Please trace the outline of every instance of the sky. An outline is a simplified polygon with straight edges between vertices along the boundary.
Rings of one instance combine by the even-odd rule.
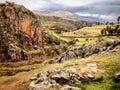
[[[62,10],[69,11],[75,14],[82,16],[86,16],[95,17],[103,19],[107,21],[114,21],[116,20],[119,15],[120,17],[120,0],[7,0],[8,1],[14,2],[18,4],[24,5],[27,8],[31,10],[48,11],[53,11]],[[0,0],[1,3],[5,2],[6,0]]]

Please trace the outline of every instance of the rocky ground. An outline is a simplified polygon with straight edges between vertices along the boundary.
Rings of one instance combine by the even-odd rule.
[[[63,66],[65,67],[51,69],[40,71],[38,74],[31,78],[32,82],[30,84],[28,88],[28,90],[61,90],[80,90],[82,89],[72,86],[70,86],[70,83],[75,84],[81,84],[83,82],[102,81],[104,78],[105,77],[101,76],[98,78],[96,78],[99,73],[104,72],[103,70],[99,69],[97,63],[87,63],[86,66],[82,67],[78,66],[80,65],[76,63],[75,66],[78,68],[74,68],[74,64]],[[103,54],[107,53],[118,45],[120,44],[120,40],[118,39],[114,39],[116,40],[112,40],[100,42],[96,44],[87,45],[82,45],[78,47],[71,48],[71,49],[67,51],[62,54],[61,55],[57,61],[61,63],[66,60],[70,60],[72,58],[79,57],[86,57],[94,54],[103,53]],[[118,73],[116,74],[115,74],[114,78],[118,83],[119,81],[119,73]]]
[[[79,69],[73,68],[74,67],[69,67],[69,64],[67,68],[57,68],[44,71],[40,71],[38,74],[31,78],[32,82],[31,81],[29,88],[28,86],[28,90],[50,90],[50,89],[52,90],[54,88],[56,90],[81,90],[81,89],[76,87],[70,86],[69,87],[69,83],[79,84],[83,81],[86,80],[90,80],[90,81],[94,79],[95,79],[96,73],[100,72],[96,63],[90,63],[85,66],[87,67],[79,67]],[[78,66],[77,63],[76,66]]]

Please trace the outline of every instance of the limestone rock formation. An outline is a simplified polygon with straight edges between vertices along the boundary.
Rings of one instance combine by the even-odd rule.
[[[57,58],[57,62],[61,62],[69,59],[75,57],[86,57],[91,55],[96,54],[100,52],[106,52],[112,49],[118,45],[119,43],[120,45],[120,39],[117,39],[113,40],[105,41],[94,44],[84,44],[77,47],[74,47],[69,50],[68,50],[60,55],[58,59]]]
[[[42,34],[40,22],[38,20],[37,16],[35,15],[30,11],[23,6],[22,5],[18,5],[14,3],[8,2],[4,3],[1,3],[0,6],[0,50],[1,48],[0,57],[2,59],[11,59],[13,61],[23,59],[27,59],[27,54],[24,52],[31,49],[37,46],[37,47],[41,47],[42,39]]]
[[[79,68],[77,69],[72,67],[66,68],[58,68],[47,70],[41,71],[33,77],[31,78],[32,82],[30,84],[28,88],[28,90],[81,90],[81,89],[76,87],[70,86],[67,84],[72,83],[77,84],[81,84],[82,81],[86,80],[90,81],[88,80],[92,80],[95,79],[95,75],[97,74],[99,70],[96,64],[94,63],[88,63],[86,66],[79,69]],[[58,88],[55,88],[56,87]],[[50,89],[51,88],[53,89]]]

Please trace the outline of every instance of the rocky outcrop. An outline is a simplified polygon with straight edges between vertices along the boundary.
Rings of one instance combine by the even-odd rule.
[[[94,63],[89,63],[85,66],[87,67],[82,67],[81,69],[81,67],[77,69],[72,67],[66,68],[58,68],[50,70],[41,71],[33,77],[31,78],[32,82],[30,84],[28,88],[28,90],[76,90],[80,90],[82,89],[75,87],[67,85],[70,83],[76,84],[80,84],[82,81],[87,80],[89,81],[94,79],[95,78],[95,74],[97,74],[99,70],[96,64]],[[54,88],[52,87],[57,87],[57,89],[55,88],[53,89]],[[49,89],[51,88],[52,88],[52,89]]]
[[[40,90],[49,90],[49,89],[54,87],[58,87],[60,89],[53,89],[56,90],[65,90],[67,89],[62,89],[66,87],[61,88],[61,85],[65,85],[69,83],[70,82],[80,83],[80,79],[83,77],[81,75],[75,72],[69,71],[71,70],[56,69],[54,70],[52,70],[42,71],[35,76],[36,77],[31,78],[32,82],[31,81],[29,88],[28,86],[28,90],[37,90],[35,89]]]
[[[42,39],[42,34],[40,22],[39,22],[37,17],[30,11],[23,6],[22,5],[18,5],[14,3],[7,2],[5,3],[0,4],[0,50],[1,48],[3,49],[2,52],[0,52],[1,55],[0,56],[1,59],[11,59],[12,61],[24,59],[27,59],[27,54],[24,52],[31,49],[35,47],[33,46],[41,47]]]
[[[84,44],[77,47],[74,47],[69,50],[68,50],[60,55],[60,56],[57,60],[57,62],[61,62],[69,59],[75,57],[86,57],[91,55],[96,54],[100,52],[106,52],[112,49],[118,45],[119,43],[120,45],[120,39],[117,39],[113,40],[105,41],[94,44]]]

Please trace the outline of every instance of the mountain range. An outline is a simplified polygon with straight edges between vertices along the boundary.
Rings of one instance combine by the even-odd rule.
[[[53,16],[60,17],[60,18],[74,21],[80,21],[81,20],[89,22],[104,22],[106,21],[100,18],[89,16],[81,16],[68,11],[64,11],[58,10],[60,11],[32,11],[36,14],[42,16]]]

